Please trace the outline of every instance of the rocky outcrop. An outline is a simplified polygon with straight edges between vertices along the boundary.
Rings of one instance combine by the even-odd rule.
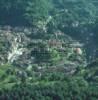
[[[28,69],[30,66],[30,69],[32,69],[32,65],[35,64],[39,64],[43,67],[51,66],[48,71],[52,69],[54,69],[54,71],[63,70],[63,72],[73,73],[77,70],[75,70],[80,64],[84,64],[85,60],[84,54],[81,54],[85,51],[82,51],[84,45],[74,40],[69,36],[65,34],[60,31],[58,31],[52,34],[44,33],[42,35],[42,32],[35,28],[34,29],[30,28],[21,28],[17,27],[13,28],[8,26],[6,27],[0,27],[0,63],[1,65],[7,63],[12,64],[12,65],[20,67],[24,69],[24,68]],[[59,57],[59,59],[56,64],[56,62],[55,61],[55,65],[48,64],[51,62],[47,60],[50,57],[54,57],[53,60],[54,62],[55,58],[57,61],[57,59],[55,56]],[[42,54],[37,54],[38,57],[39,55],[39,59],[37,56],[36,58],[36,53],[44,53]],[[49,53],[52,53],[53,50],[54,54],[52,54],[49,56]],[[79,58],[75,59],[77,55],[78,57]],[[45,58],[45,61],[41,59]],[[36,61],[40,59],[40,62]],[[49,37],[51,38],[47,38],[47,36]],[[47,66],[43,66],[43,64],[45,65]],[[43,71],[45,72],[44,68]],[[41,36],[41,37],[39,36],[40,34]],[[48,58],[46,59],[47,56]],[[58,56],[57,54],[58,52]],[[41,57],[42,55],[43,57]],[[72,62],[72,66],[71,64]],[[46,53],[48,54],[45,54]],[[67,62],[69,63],[66,63]],[[54,66],[56,67],[53,67]]]

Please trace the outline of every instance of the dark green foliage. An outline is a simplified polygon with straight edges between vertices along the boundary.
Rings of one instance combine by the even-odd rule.
[[[0,19],[1,24],[7,24],[14,25],[19,24],[17,25],[21,24],[20,25],[24,23],[25,25],[25,21],[23,16],[24,14],[25,0],[20,0],[22,1],[18,0],[13,0],[15,1],[11,0],[6,0],[8,1],[4,0],[1,0],[0,3],[0,12],[2,13]]]
[[[66,97],[66,100],[93,100],[91,99],[96,100],[98,99],[98,85],[97,83],[98,81],[90,80],[93,79],[97,76],[96,72],[97,67],[94,67],[94,69],[87,67],[86,69],[84,68],[80,69],[77,74],[75,74],[72,76],[66,76],[65,74],[56,72],[51,73],[47,73],[47,75],[44,75],[39,78],[37,77],[35,77],[35,81],[31,82],[26,81],[27,79],[27,77],[25,77],[25,81],[23,80],[22,79],[20,83],[18,79],[16,82],[15,81],[15,77],[11,77],[11,79],[9,76],[6,78],[10,79],[9,83],[5,83],[7,84],[7,87],[1,87],[0,92],[0,99],[3,100],[14,100],[12,99],[21,100],[54,100],[65,100]],[[4,70],[7,66],[7,65],[3,68],[2,66],[1,69]],[[7,75],[10,75],[12,73],[7,73]],[[3,86],[4,85],[0,83],[0,85],[1,85]],[[10,84],[13,83],[15,82],[15,84]],[[31,77],[34,78],[34,77],[35,76]],[[92,69],[92,73],[91,71]]]
[[[43,21],[41,22],[45,21],[45,20],[48,16],[49,10],[49,6],[52,6],[50,5],[49,5],[49,1],[47,0],[28,0],[27,5],[27,7],[25,9],[26,13],[25,11],[25,17],[29,22],[29,23],[34,25],[38,24],[39,21]]]
[[[84,25],[88,23],[90,23],[88,24],[94,23],[96,16],[96,8],[91,1],[85,0],[87,1],[83,0],[73,0],[67,1],[69,0],[53,0],[54,2],[54,8],[53,13],[52,11],[54,23],[59,27],[56,28],[66,28],[66,27],[71,29],[72,27],[76,27],[75,28],[79,26]]]
[[[6,64],[1,62],[5,59],[1,56],[3,55],[6,59],[7,54],[4,52],[6,47],[8,52],[9,50],[9,43],[4,41],[2,37],[0,39],[0,53],[2,54],[0,57],[0,64],[2,63],[0,66],[0,100],[98,100],[98,61],[96,60],[91,63],[87,66],[81,63],[85,61],[84,54],[83,55],[82,53],[83,57],[80,55],[72,53],[70,56],[71,51],[69,50],[64,50],[67,48],[65,45],[64,48],[56,46],[52,47],[49,48],[49,44],[44,42],[43,41],[47,38],[48,39],[55,39],[55,37],[58,41],[60,39],[60,34],[56,34],[59,36],[55,36],[55,32],[59,30],[60,30],[61,34],[63,34],[63,32],[76,38],[77,37],[83,38],[85,42],[86,45],[88,41],[86,41],[89,33],[95,33],[92,37],[94,36],[95,43],[97,44],[98,42],[98,25],[97,20],[98,12],[96,4],[98,1],[94,0],[94,2],[91,1],[93,0],[0,0],[0,25],[21,25],[23,26],[28,25],[33,26],[34,30],[35,28],[35,33],[28,34],[28,35],[32,40],[35,39],[35,44],[31,42],[26,38],[30,43],[27,48],[28,48],[32,51],[31,52],[29,56],[33,58],[34,56],[34,61],[33,60],[28,63],[35,62],[33,63],[36,65],[29,65],[32,67],[28,68],[28,67],[21,68],[17,66],[13,66],[9,64]],[[67,71],[74,71],[74,67],[73,69],[69,68],[71,66],[72,67],[77,66],[76,70],[73,74],[69,74],[64,70],[70,69]],[[37,43],[37,39],[43,39],[42,43],[40,42]],[[67,57],[67,53],[69,53],[70,57]],[[64,41],[65,37],[61,35],[62,36]],[[74,49],[75,48],[68,47],[68,48]],[[92,45],[90,45],[93,49],[94,49]],[[86,32],[87,34],[85,37]]]
[[[26,24],[34,25],[38,24],[39,20],[40,21],[43,23],[44,20],[45,22],[48,16],[48,15],[52,15],[54,23],[58,25],[64,25],[65,21],[67,23],[65,24],[71,25],[73,22],[73,24],[77,24],[78,22],[82,24],[85,23],[92,23],[94,21],[97,14],[96,13],[96,6],[94,6],[93,2],[88,0],[87,1],[83,0],[69,0],[71,1],[65,0],[33,0],[13,0],[15,1],[11,0],[5,1],[7,0],[1,0],[0,3],[0,12],[2,13],[0,17],[0,22],[3,24],[17,24],[17,25],[21,24],[28,25]]]
[[[26,25],[30,24],[28,25],[36,25],[39,20],[42,20],[46,18],[48,14],[49,9],[49,5],[50,6],[48,1],[46,0],[13,0],[15,1],[11,0],[7,0],[9,1],[3,0],[1,0],[0,3],[0,11],[2,14],[1,13],[0,20],[1,24],[5,24],[16,25],[24,25],[22,24]]]
[[[23,83],[19,85],[15,85],[13,88],[13,89],[8,90],[4,89],[3,91],[0,91],[0,99],[3,100],[6,98],[7,100],[11,100],[16,99],[21,100],[21,99],[25,100],[29,99],[28,100],[32,99],[33,100],[65,100],[66,97],[66,100],[92,100],[92,98],[96,98],[93,100],[97,100],[98,99],[97,88],[96,86],[96,90],[93,86],[90,86],[83,78],[79,77],[80,78],[73,78],[66,80],[65,78],[65,81],[57,81],[45,83],[40,83],[37,85],[33,85],[23,84]]]

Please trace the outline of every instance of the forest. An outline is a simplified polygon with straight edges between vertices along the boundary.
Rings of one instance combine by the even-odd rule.
[[[98,0],[0,0],[0,100],[98,100],[98,27]]]

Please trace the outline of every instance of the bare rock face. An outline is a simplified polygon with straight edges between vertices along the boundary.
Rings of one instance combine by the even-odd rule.
[[[27,29],[22,30],[24,31],[22,32],[23,31],[17,28],[13,29],[13,31],[10,27],[6,27],[4,28],[0,28],[0,46],[1,44],[0,49],[1,49],[0,60],[1,58],[0,62],[1,60],[0,64],[9,63],[13,64],[14,63],[19,60],[21,56],[21,60],[22,62],[24,59],[22,59],[23,57],[22,58],[23,54],[25,59],[26,57],[25,56],[29,55],[25,52],[29,51],[27,50],[27,46],[31,40],[27,37],[25,32],[29,32],[25,30]],[[27,61],[26,63],[28,63]]]

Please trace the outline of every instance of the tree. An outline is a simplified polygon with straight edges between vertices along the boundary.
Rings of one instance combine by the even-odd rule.
[[[24,0],[1,0],[0,3],[0,12],[2,13],[0,19],[1,24],[5,24],[16,25],[16,24],[20,25],[22,23],[23,25],[25,21],[24,18],[23,14],[24,16],[24,10],[25,12],[24,8],[26,7],[25,3],[26,5],[26,1]]]
[[[49,6],[51,6],[48,0],[28,0],[27,3],[27,5],[25,11],[25,17],[31,25],[35,25],[36,26],[40,20],[41,21],[43,21],[41,22],[45,21],[45,18],[46,20],[49,13]]]
[[[57,18],[55,19],[58,23],[59,25],[60,23],[64,25],[66,22],[66,25],[72,25],[73,27],[77,27],[78,25],[78,24],[93,23],[94,20],[95,22],[96,10],[96,9],[92,2],[91,2],[87,0],[88,1],[82,0],[69,0],[71,1],[65,0],[56,0],[56,1],[54,0],[54,11],[56,11],[52,14],[54,14],[54,18]]]

